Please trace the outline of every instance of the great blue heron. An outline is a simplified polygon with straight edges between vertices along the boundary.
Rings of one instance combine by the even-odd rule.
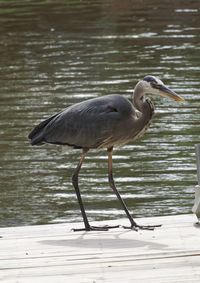
[[[109,184],[120,202],[130,222],[130,227],[123,227],[133,229],[152,229],[157,226],[142,226],[137,224],[133,219],[127,207],[116,188],[113,177],[112,168],[112,157],[113,147],[125,144],[135,140],[143,135],[149,126],[154,113],[154,106],[150,99],[145,97],[145,94],[154,94],[168,97],[177,101],[183,101],[184,99],[164,85],[161,80],[153,76],[146,76],[136,84],[131,101],[120,95],[108,95],[101,97],[87,100],[68,107],[65,110],[54,115],[37,125],[29,135],[32,145],[41,145],[45,143],[64,145],[70,146],[74,148],[82,149],[81,157],[77,167],[72,177],[72,181],[80,207],[85,228],[76,230],[106,230],[111,227],[107,226],[101,227],[95,227],[90,225],[84,208],[78,183],[78,176],[86,154],[89,149],[94,149],[107,148],[108,158],[108,174]]]

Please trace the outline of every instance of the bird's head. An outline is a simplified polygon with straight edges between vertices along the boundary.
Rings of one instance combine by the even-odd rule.
[[[161,80],[153,76],[149,75],[147,77],[146,75],[142,81],[141,79],[140,83],[142,84],[142,86],[144,93],[149,93],[158,95],[162,96],[167,97],[176,101],[184,101],[184,99],[166,86],[164,84]]]

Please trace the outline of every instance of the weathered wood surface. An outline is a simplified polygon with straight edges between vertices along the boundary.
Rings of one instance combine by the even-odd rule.
[[[143,219],[137,219],[142,224],[163,224],[162,228],[158,228],[154,231],[142,231],[136,232],[120,228],[104,232],[91,232],[87,233],[69,231],[73,227],[81,226],[78,224],[61,224],[7,228],[0,229],[0,271],[0,283],[27,283],[31,282],[38,283],[43,282],[54,283],[98,283],[105,282],[110,283],[123,282],[127,283],[132,282],[164,283],[175,282],[185,283],[200,282],[200,230],[199,226],[195,225],[196,219],[195,215],[178,215],[180,216],[159,217]],[[117,221],[108,221],[105,223],[114,224],[127,224],[127,220],[123,220]]]

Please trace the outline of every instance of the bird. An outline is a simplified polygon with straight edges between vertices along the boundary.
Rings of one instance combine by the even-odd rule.
[[[72,176],[72,182],[80,208],[84,224],[84,228],[72,229],[75,231],[83,231],[106,230],[118,227],[120,225],[112,226],[107,225],[103,226],[94,226],[90,225],[83,202],[79,186],[79,174],[86,155],[90,149],[103,149],[107,150],[108,158],[108,180],[110,187],[116,195],[127,217],[130,222],[130,226],[124,226],[122,228],[136,230],[143,229],[152,230],[160,225],[148,225],[144,226],[138,224],[133,218],[115,185],[113,174],[112,156],[114,147],[122,146],[130,142],[134,142],[136,139],[141,138],[149,127],[154,115],[154,103],[146,96],[149,94],[167,97],[178,102],[185,101],[182,97],[169,88],[157,77],[147,74],[144,78],[139,80],[135,86],[131,99],[127,99],[125,96],[116,94],[106,95],[76,103],[53,115],[40,123],[32,130],[28,136],[32,146],[38,146],[46,143],[49,144],[66,145],[72,148],[81,150],[80,160]]]

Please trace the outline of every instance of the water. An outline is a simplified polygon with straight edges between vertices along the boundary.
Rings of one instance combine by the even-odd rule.
[[[9,226],[33,224],[81,221],[81,217],[71,181],[71,176],[81,153],[77,150],[66,150],[59,146],[47,146],[32,148],[27,139],[28,132],[41,120],[71,104],[93,97],[116,93],[130,97],[135,84],[141,78],[148,74],[157,75],[170,87],[185,98],[187,102],[180,104],[161,98],[154,98],[157,113],[150,128],[142,140],[114,150],[114,172],[116,183],[131,212],[137,217],[190,213],[194,197],[194,186],[197,184],[194,145],[200,141],[200,98],[199,93],[200,83],[199,79],[200,69],[200,44],[199,8],[198,1],[187,0],[177,1],[139,0],[109,1],[98,0],[90,1],[4,1],[0,0],[0,33],[1,37],[0,48],[0,163],[0,226]],[[88,215],[90,220],[113,219],[124,217],[124,213],[109,188],[107,182],[107,157],[104,151],[90,151],[86,160],[80,178],[80,185]]]

